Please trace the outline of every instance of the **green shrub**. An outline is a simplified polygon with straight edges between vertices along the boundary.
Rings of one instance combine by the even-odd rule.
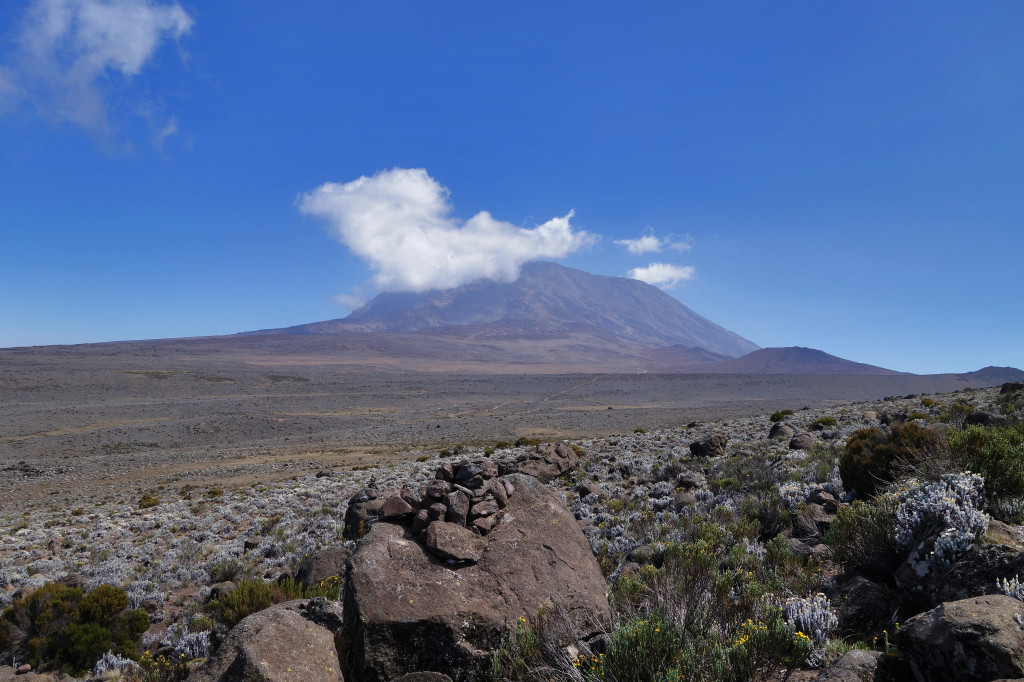
[[[922,420],[927,420],[929,415],[923,414],[925,413],[915,411],[907,416],[907,421]]]
[[[949,437],[949,446],[955,461],[958,465],[983,477],[987,500],[987,509],[995,516],[1013,521],[1020,514],[1016,510],[1017,504],[1024,496],[1024,423],[1013,426],[999,427],[987,427],[974,425],[962,430],[952,432]]]
[[[209,567],[208,572],[211,582],[216,583],[234,581],[245,575],[245,565],[240,561],[236,559],[223,559],[214,563]]]
[[[790,409],[783,409],[785,410],[774,411],[770,417],[770,422],[777,422],[782,421],[788,416],[792,416],[794,413],[794,411]]]
[[[834,427],[837,425],[837,421],[834,417],[826,416],[814,420],[809,426],[809,430],[814,431],[818,431],[823,430],[828,427]]]
[[[543,442],[540,438],[532,437],[534,438],[529,438],[525,436],[521,436],[516,439],[514,444],[516,447],[529,446],[534,446],[539,445]]]
[[[971,406],[960,401],[956,401],[947,407],[939,416],[940,421],[947,423],[956,428],[962,428],[965,418],[974,410]]]
[[[489,676],[494,680],[526,681],[535,679],[531,673],[533,669],[544,664],[538,632],[529,626],[525,618],[519,617],[516,623],[516,627],[509,632],[500,645],[492,654]]]
[[[649,680],[679,680],[679,658],[684,646],[685,635],[682,631],[658,612],[632,620],[613,633],[606,657],[582,657],[574,662],[577,668],[597,676],[601,679],[619,682],[645,682]]]
[[[337,577],[329,578],[318,585],[305,588],[292,578],[288,577],[278,582],[265,582],[261,580],[242,580],[238,582],[236,589],[209,602],[206,606],[206,610],[214,619],[230,628],[249,615],[268,608],[274,604],[295,599],[323,596],[332,599],[338,599],[340,587]]]
[[[634,433],[641,434],[646,434],[646,430],[642,427],[637,427],[634,429]]]
[[[149,616],[142,610],[128,610],[129,599],[123,589],[110,586],[101,586],[85,595],[82,590],[59,583],[48,583],[26,597],[15,599],[0,617],[0,648],[6,656],[13,656],[36,667],[60,669],[69,674],[79,674],[90,669],[107,650],[128,657],[136,655],[136,646],[149,626]]]
[[[936,405],[935,401],[930,398],[924,397],[926,398],[922,398],[920,402],[922,406],[927,407],[932,407]]]
[[[839,460],[840,475],[845,488],[855,490],[861,497],[872,497],[882,488],[893,480],[900,467],[911,466],[929,452],[942,448],[942,441],[935,432],[914,423],[893,426],[888,433],[876,427],[855,431],[847,440],[846,446]]]
[[[159,505],[160,503],[159,499],[152,495],[147,493],[142,496],[138,502],[138,509],[148,509]]]
[[[900,549],[896,542],[896,512],[899,506],[899,500],[888,494],[878,496],[869,501],[855,501],[849,506],[843,506],[838,509],[837,515],[823,539],[835,561],[862,573],[875,580],[891,580],[893,571],[900,561]]]

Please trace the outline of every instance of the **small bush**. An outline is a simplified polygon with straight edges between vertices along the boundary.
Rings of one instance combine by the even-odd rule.
[[[911,466],[929,452],[941,449],[942,441],[935,432],[914,423],[893,426],[888,433],[876,427],[859,430],[850,435],[839,461],[840,474],[845,488],[855,490],[861,497],[873,497],[876,492],[894,479],[897,472],[901,467]]]
[[[837,425],[837,421],[834,417],[827,416],[814,420],[809,426],[809,430],[814,431],[821,431],[828,427],[834,427]]]
[[[138,502],[138,506],[139,510],[152,508],[159,505],[160,503],[159,499],[148,493],[147,493],[142,496]]]
[[[646,434],[646,430],[642,427],[637,427],[634,429],[634,433],[639,434]]]
[[[891,495],[881,495],[868,502],[856,500],[849,506],[840,507],[832,524],[823,539],[835,561],[862,573],[875,580],[891,580],[892,574],[900,559],[900,548],[896,541],[896,514],[900,501]]]
[[[922,398],[920,402],[923,407],[933,407],[936,405],[935,401],[930,398],[924,397],[926,398]]]
[[[995,516],[1012,521],[1019,520],[1020,499],[1024,497],[1024,425],[1004,427],[985,427],[976,425],[949,435],[949,446],[955,460],[960,466],[983,477],[988,501],[987,509]]]
[[[516,447],[529,446],[534,446],[539,445],[543,442],[542,439],[534,437],[535,438],[529,438],[525,436],[521,436],[516,439],[514,444]]]
[[[217,621],[231,628],[247,616],[270,607],[274,604],[295,599],[323,596],[332,599],[337,599],[340,591],[340,585],[337,577],[330,578],[315,586],[304,588],[300,583],[289,577],[275,583],[258,580],[242,580],[238,582],[236,589],[216,599],[210,601],[206,606],[207,612]]]
[[[790,409],[786,409],[773,412],[769,419],[772,422],[779,422],[784,420],[788,416],[792,416],[794,413],[794,411]]]
[[[223,559],[212,564],[207,570],[212,583],[235,581],[244,575],[245,571],[245,567],[242,562],[236,559]]]

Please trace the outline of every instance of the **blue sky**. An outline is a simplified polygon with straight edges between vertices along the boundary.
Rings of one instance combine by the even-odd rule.
[[[1024,5],[1018,2],[723,2],[688,8],[682,3],[499,3],[199,2],[156,0],[12,0],[0,4],[0,346],[221,334],[336,318],[379,290],[423,287],[481,276],[507,279],[524,260],[540,256],[599,274],[644,276],[698,312],[763,346],[807,345],[850,359],[915,372],[969,371],[990,364],[1024,367]]]

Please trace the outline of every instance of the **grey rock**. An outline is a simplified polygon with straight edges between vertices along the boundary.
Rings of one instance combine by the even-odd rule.
[[[232,629],[214,657],[188,677],[188,682],[289,682],[302,679],[343,681],[334,635],[332,631],[305,618],[299,609],[306,607],[306,600],[296,600],[276,605],[245,618]]]
[[[960,600],[967,598],[1000,593],[996,583],[997,579],[1005,579],[1024,575],[1024,552],[1005,545],[986,545],[976,544],[971,546],[944,576],[934,594],[933,599],[935,603]]]
[[[774,423],[769,432],[769,438],[774,439],[787,439],[791,438],[796,434],[795,429],[783,422]]]
[[[1024,678],[1024,631],[1017,621],[1022,610],[1021,602],[1005,595],[988,595],[943,604],[906,622],[896,636],[897,644],[906,657],[917,680],[921,682],[984,682],[1000,678]]]
[[[516,490],[504,512],[504,518],[486,537],[472,536],[485,545],[480,561],[454,569],[435,558],[401,526],[377,523],[352,555],[345,591],[345,622],[342,639],[346,642],[347,668],[353,678],[370,682],[386,682],[407,673],[428,670],[442,673],[461,682],[477,682],[486,679],[491,655],[518,618],[535,619],[539,607],[565,618],[580,640],[611,628],[606,584],[587,540],[559,496],[529,476],[512,476]]]
[[[1009,419],[1005,416],[983,411],[976,411],[967,415],[964,420],[964,426],[978,425],[985,426],[1003,426],[1009,423]]]
[[[307,588],[317,586],[322,582],[334,576],[343,576],[346,563],[352,552],[340,544],[326,547],[314,553],[300,563],[295,576],[297,581]]]
[[[427,527],[425,545],[431,553],[443,560],[475,562],[479,561],[487,542],[478,535],[460,525],[444,521],[434,521]]]
[[[697,457],[719,457],[724,455],[726,446],[728,442],[728,436],[724,434],[718,433],[693,443],[689,446],[692,456]]]
[[[447,496],[447,508],[445,516],[445,520],[449,522],[464,526],[467,521],[469,510],[470,498],[464,493],[460,491],[454,491]]]
[[[789,448],[793,450],[807,450],[812,448],[817,441],[815,437],[809,433],[799,433],[789,440]]]
[[[534,452],[520,457],[515,462],[503,463],[499,470],[502,475],[520,473],[532,476],[545,483],[549,482],[558,476],[578,466],[580,458],[568,443],[562,442],[555,444],[550,443],[538,445]]]

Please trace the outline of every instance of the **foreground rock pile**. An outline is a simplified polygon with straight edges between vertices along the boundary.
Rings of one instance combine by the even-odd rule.
[[[513,474],[497,479],[515,489],[499,519],[486,535],[469,534],[473,541],[474,561],[453,562],[431,545],[430,528],[460,527],[449,522],[434,521],[428,528],[426,546],[408,525],[382,522],[373,524],[349,561],[344,598],[345,615],[342,638],[347,642],[348,666],[360,680],[387,681],[405,673],[428,670],[445,673],[457,680],[482,680],[492,653],[517,622],[535,622],[539,612],[557,610],[567,631],[566,645],[600,636],[611,627],[606,584],[588,543],[562,499],[532,476]]]

